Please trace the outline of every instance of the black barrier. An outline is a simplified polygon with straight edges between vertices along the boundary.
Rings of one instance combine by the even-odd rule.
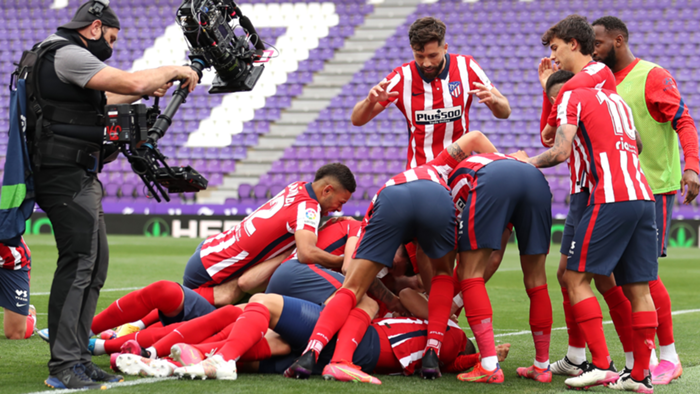
[[[113,235],[140,235],[148,237],[203,238],[225,231],[241,221],[246,216],[209,216],[187,215],[130,215],[106,214],[105,218],[108,234]],[[698,247],[698,235],[700,231],[700,220],[672,220],[669,236],[669,247],[681,247],[685,248]],[[27,234],[51,234],[52,230],[50,222],[44,213],[36,213],[26,222]],[[552,228],[552,242],[557,243],[561,242],[564,226],[564,220],[554,218]],[[514,237],[509,241],[514,242]]]

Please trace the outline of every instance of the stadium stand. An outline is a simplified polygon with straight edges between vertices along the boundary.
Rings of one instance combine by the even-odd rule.
[[[596,0],[505,0],[468,2],[445,0],[422,5],[418,0],[387,0],[374,6],[362,0],[337,0],[328,4],[297,0],[283,2],[266,0],[243,6],[267,42],[279,46],[283,56],[273,59],[256,89],[250,94],[207,95],[210,73],[175,115],[175,122],[160,143],[163,153],[178,165],[189,164],[207,176],[212,190],[197,196],[197,203],[226,203],[227,207],[253,206],[270,197],[292,180],[310,180],[319,165],[340,159],[358,175],[358,189],[345,212],[361,215],[380,184],[405,166],[406,124],[400,112],[393,107],[364,127],[353,127],[348,119],[353,106],[394,67],[413,59],[405,31],[415,18],[432,14],[448,24],[447,38],[451,52],[472,54],[511,103],[513,111],[509,121],[497,121],[483,105],[473,104],[471,130],[484,130],[502,152],[524,149],[531,155],[540,152],[539,125],[541,90],[536,74],[536,62],[549,52],[540,43],[540,34],[563,16],[575,12],[587,16],[590,21],[607,14],[617,15],[628,24],[634,55],[665,65],[676,78],[692,116],[700,113],[700,34],[694,26],[700,17],[700,2],[688,0],[627,0],[603,3]],[[172,19],[180,0],[161,0],[154,2],[127,0],[113,4],[124,26],[111,64],[122,69],[138,69],[186,60],[183,35]],[[54,27],[70,19],[80,1],[70,0],[65,8],[51,9],[52,0],[1,0],[6,13],[17,15],[0,21],[0,71],[7,81],[23,50],[51,34]],[[101,178],[106,187],[105,203],[119,213],[121,205],[147,202],[142,185],[123,158],[107,165]],[[545,170],[553,195],[554,211],[560,215],[566,211],[568,180],[565,166]],[[0,89],[0,131],[8,128],[8,89]],[[674,217],[700,217],[696,202],[691,206],[676,206]],[[299,32],[299,21],[313,20],[318,26]],[[4,155],[8,135],[1,133],[0,152]],[[181,202],[193,203],[194,195],[182,195]],[[670,25],[666,22],[671,16],[679,21]]]

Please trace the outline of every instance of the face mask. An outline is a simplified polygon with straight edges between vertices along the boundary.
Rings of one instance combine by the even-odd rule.
[[[104,37],[104,32],[103,30],[100,38],[95,40],[88,39],[81,35],[87,43],[87,50],[100,60],[104,62],[112,56],[113,51],[112,49]]]

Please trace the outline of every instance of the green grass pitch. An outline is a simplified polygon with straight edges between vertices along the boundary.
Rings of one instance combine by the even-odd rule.
[[[237,381],[181,381],[175,380],[157,381],[128,377],[125,383],[112,387],[109,391],[124,393],[237,393],[252,392],[284,394],[288,393],[355,392],[400,393],[414,392],[537,393],[556,393],[565,391],[564,377],[555,377],[551,385],[518,379],[515,372],[516,367],[531,365],[535,353],[530,333],[519,333],[528,330],[528,298],[524,290],[516,248],[510,245],[500,270],[487,285],[494,312],[494,324],[497,342],[510,342],[512,346],[509,358],[502,364],[506,377],[503,385],[478,385],[459,382],[454,375],[446,375],[436,381],[424,381],[416,377],[399,377],[379,376],[384,385],[376,386],[323,381],[319,376],[307,381],[294,381],[271,375],[240,375]],[[184,239],[111,236],[109,240],[111,257],[109,275],[98,305],[98,312],[128,291],[124,288],[141,287],[160,279],[180,281],[186,262],[200,240]],[[700,316],[699,307],[700,250],[672,248],[669,252],[670,257],[661,260],[660,273],[671,295],[674,311],[691,311],[674,315],[674,324],[676,345],[684,367],[684,377],[670,385],[655,387],[657,393],[700,393]],[[48,345],[36,336],[23,341],[8,341],[0,333],[0,393],[6,394],[39,392],[49,390],[43,383],[48,373],[46,365],[49,358]],[[33,255],[31,302],[38,310],[38,326],[43,329],[47,324],[48,294],[57,255],[53,236],[26,236]],[[548,258],[549,289],[554,311],[554,320],[551,349],[551,362],[560,358],[566,353],[566,330],[558,329],[565,326],[561,304],[562,298],[555,276],[559,255],[555,252]],[[605,329],[611,354],[618,366],[624,365],[624,355],[612,325],[606,324]],[[107,370],[109,363],[107,355],[93,358],[96,363]],[[599,296],[605,319],[609,320],[605,303]],[[608,388],[592,388],[591,392],[606,392]],[[460,326],[469,327],[461,315]],[[552,252],[558,251],[558,245],[552,245]],[[469,337],[472,333],[466,328]]]

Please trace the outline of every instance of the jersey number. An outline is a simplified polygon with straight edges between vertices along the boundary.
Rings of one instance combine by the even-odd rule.
[[[611,94],[608,96],[600,90],[597,95],[600,102],[605,102],[608,108],[614,127],[616,135],[622,135],[623,131],[632,141],[636,140],[635,128],[633,118],[629,116],[632,112],[628,105],[623,100],[618,94]]]
[[[256,229],[252,221],[257,218],[264,219],[269,219],[275,215],[276,213],[280,211],[284,204],[284,193],[279,193],[281,194],[270,201],[270,207],[267,209],[259,209],[254,212],[245,219],[244,218],[243,225],[245,230],[248,236],[252,236],[256,230]]]

